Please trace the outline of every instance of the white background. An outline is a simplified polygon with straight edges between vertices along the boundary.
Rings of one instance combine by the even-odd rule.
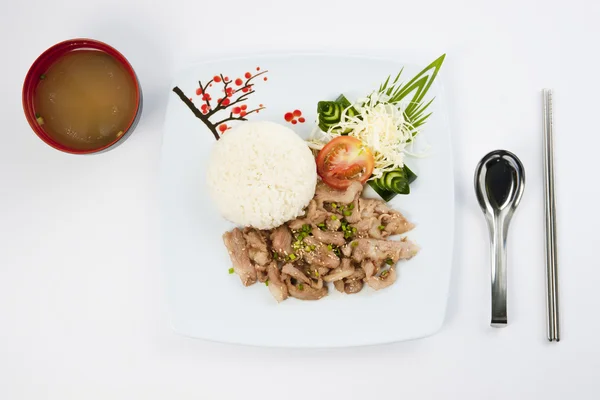
[[[53,2],[43,1],[1,2],[0,41],[3,53],[0,65],[0,377],[0,399],[291,399],[326,398],[596,399],[600,396],[599,285],[600,281],[597,155],[600,144],[598,51],[600,4],[594,0],[548,1],[348,1],[189,1],[98,0]],[[209,57],[292,50],[402,51],[431,55],[447,52],[443,73],[450,103],[455,152],[457,216],[454,268],[446,322],[439,334],[423,340],[381,346],[332,350],[281,350],[222,345],[176,336],[169,327],[162,272],[158,263],[157,180],[163,121],[170,80],[178,70]],[[23,115],[20,98],[22,81],[31,63],[46,48],[59,41],[81,35],[108,42],[126,55],[138,73],[145,95],[143,119],[130,139],[116,150],[93,157],[67,156],[48,147],[31,132]],[[512,150],[523,160],[528,178],[524,197],[509,233],[509,327],[498,331],[489,327],[489,273],[487,229],[473,193],[473,172],[479,157],[496,148]],[[545,302],[541,136],[541,87],[555,88],[556,154],[562,332],[562,342],[549,344],[545,338]]]

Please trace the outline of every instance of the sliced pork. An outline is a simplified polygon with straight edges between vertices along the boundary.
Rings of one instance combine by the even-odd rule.
[[[354,241],[357,243],[352,252],[352,259],[356,262],[361,262],[365,259],[371,259],[376,265],[388,261],[394,264],[401,259],[406,260],[411,258],[418,253],[419,247],[412,242],[406,239],[399,241],[392,241],[376,239],[358,239]]]
[[[387,269],[382,271],[379,275],[370,277],[366,279],[366,283],[373,289],[378,290],[385,288],[391,285],[396,281],[397,275],[394,267]]]
[[[287,286],[283,280],[281,279],[281,275],[276,263],[272,261],[267,268],[268,278],[269,281],[268,286],[269,290],[275,299],[280,302],[288,298],[288,291]]]
[[[342,246],[346,244],[346,240],[344,238],[344,232],[334,232],[324,231],[318,228],[313,228],[312,233],[313,237],[320,242],[325,244],[329,244],[337,246]]]
[[[357,293],[361,291],[364,285],[363,281],[361,280],[344,280],[346,281],[344,285],[344,292],[347,294],[352,294]]]
[[[351,262],[348,258],[342,259],[340,267],[334,269],[322,279],[326,282],[334,282],[338,280],[341,280],[354,274],[355,268],[351,264]]]
[[[226,232],[223,236],[224,243],[228,250],[233,266],[234,271],[240,278],[244,286],[249,286],[255,283],[257,279],[257,274],[254,266],[251,262],[249,257],[247,245],[241,230],[237,228],[230,232]]]
[[[361,183],[354,180],[345,191],[341,191],[333,189],[321,182],[318,183],[316,188],[315,197],[316,202],[319,208],[323,208],[325,203],[333,203],[346,205],[352,203],[361,194],[363,187]]]
[[[276,253],[287,256],[292,253],[292,235],[288,227],[284,224],[275,229],[271,232],[270,237],[272,244],[272,248]]]
[[[328,291],[327,286],[324,285],[322,288],[318,289],[313,288],[309,285],[301,283],[293,284],[290,277],[286,281],[287,288],[290,296],[298,299],[305,300],[318,300],[327,295]]]

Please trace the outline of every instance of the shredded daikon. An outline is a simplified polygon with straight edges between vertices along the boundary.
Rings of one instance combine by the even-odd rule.
[[[413,141],[416,131],[409,122],[405,119],[404,106],[400,104],[389,104],[387,96],[378,92],[374,92],[366,98],[358,100],[353,106],[359,113],[355,116],[348,116],[347,109],[342,113],[340,122],[330,127],[326,134],[332,138],[342,136],[342,132],[348,132],[349,136],[357,137],[372,152],[375,160],[373,178],[379,178],[386,172],[403,167],[407,145]],[[327,141],[325,137],[317,138],[312,134],[311,142],[315,145]]]

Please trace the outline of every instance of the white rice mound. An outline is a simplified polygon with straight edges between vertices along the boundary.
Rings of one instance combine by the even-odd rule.
[[[207,174],[207,181],[210,195],[223,217],[240,226],[248,226],[260,229],[271,229],[299,216],[314,196],[317,177],[315,160],[305,141],[300,138],[293,130],[277,123],[263,121],[259,122],[245,122],[225,132],[212,149]]]

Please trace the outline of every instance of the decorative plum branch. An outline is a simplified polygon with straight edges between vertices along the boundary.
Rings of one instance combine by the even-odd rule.
[[[262,71],[257,67],[258,72],[254,74],[247,72],[244,75],[245,80],[241,78],[237,78],[233,81],[222,74],[216,75],[204,85],[199,81],[199,86],[196,90],[196,95],[200,97],[203,103],[199,109],[194,103],[192,98],[187,96],[178,86],[174,87],[173,90],[188,107],[198,119],[200,119],[209,129],[213,134],[216,140],[220,139],[220,135],[230,128],[226,123],[230,121],[247,121],[247,116],[253,113],[258,113],[265,108],[262,103],[257,108],[249,110],[247,104],[240,104],[246,101],[251,94],[255,93],[253,80],[260,76],[265,75],[268,71]],[[214,84],[222,84],[222,88],[223,96],[214,101],[208,89]],[[221,111],[225,111],[229,109],[229,116],[224,117],[216,122],[212,122],[211,118]],[[268,77],[264,76],[262,80],[266,81]]]

